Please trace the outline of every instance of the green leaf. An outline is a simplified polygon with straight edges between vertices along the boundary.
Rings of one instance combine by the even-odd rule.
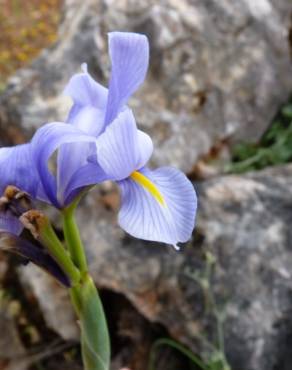
[[[292,104],[290,104],[286,105],[282,110],[282,113],[285,117],[290,118],[292,119]]]
[[[242,173],[248,171],[261,169],[268,166],[283,164],[292,161],[292,102],[290,102],[282,108],[275,121],[257,144],[243,143],[236,145],[232,154],[232,162],[226,166],[225,172]]]
[[[106,320],[102,304],[95,286],[92,280],[89,276],[86,276],[79,290],[80,300],[79,313],[81,329],[81,339],[83,359],[86,370],[109,370],[110,362],[110,343]]]
[[[162,338],[155,341],[153,345],[151,350],[148,370],[155,370],[154,366],[155,360],[155,356],[157,348],[165,345],[173,348],[181,353],[187,357],[187,358],[201,369],[204,370],[211,370],[208,366],[203,363],[198,356],[197,356],[191,351],[182,345],[171,339],[167,338]]]
[[[244,143],[236,145],[233,151],[233,156],[239,161],[241,161],[246,159],[256,154],[258,149],[257,148],[255,145],[249,144],[242,144]]]

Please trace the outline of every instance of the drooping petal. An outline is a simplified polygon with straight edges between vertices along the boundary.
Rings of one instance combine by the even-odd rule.
[[[0,149],[0,166],[1,170],[0,185],[0,194],[2,194],[5,189],[8,185],[14,185],[20,189],[29,193],[34,197],[37,191],[39,184],[39,180],[38,175],[34,166],[33,165],[32,157],[31,148],[30,144],[23,144],[12,147],[5,147]]]
[[[47,203],[51,203],[51,202],[46,193],[43,186],[41,181],[40,180],[40,185],[37,191],[36,195],[36,199],[37,199],[43,202]]]
[[[58,154],[57,179],[58,183],[58,192],[60,196],[65,197],[66,189],[67,189],[72,178],[76,172],[81,168],[87,164],[87,158],[91,155],[96,154],[96,147],[93,143],[75,142],[76,143],[63,144],[60,148]],[[82,178],[79,179],[82,181]]]
[[[1,211],[0,214],[0,232],[7,232],[11,233],[15,235],[20,235],[23,229],[23,225],[21,223],[18,218],[13,215],[8,211],[4,212],[5,211]]]
[[[180,242],[185,242],[190,239],[194,227],[197,204],[196,194],[192,184],[182,172],[170,167],[163,167],[153,171],[145,169],[139,173],[147,178],[142,181],[136,181],[131,178],[123,181],[119,182],[121,188],[122,196],[121,209],[119,215],[119,224],[124,230],[133,236],[141,239],[162,242],[176,246]],[[154,188],[146,183],[150,180]]]
[[[81,167],[74,173],[69,182],[64,192],[64,204],[67,205],[73,200],[78,193],[79,189],[89,185],[97,184],[109,179],[108,177],[102,169],[97,163],[89,163]]]
[[[4,232],[0,231],[0,249],[2,249],[14,253],[23,257],[26,261],[30,261],[34,263],[48,272],[54,277],[61,283],[67,287],[70,287],[70,282],[68,278],[64,273],[59,266],[51,256],[46,253],[46,251],[39,246],[35,245],[28,241],[18,237],[8,232]]]
[[[149,58],[149,44],[146,36],[144,35],[132,33],[113,32],[109,34],[109,51],[111,59],[112,67],[111,77],[109,85],[109,91],[105,119],[105,125],[107,125],[115,119],[118,113],[129,98],[138,88],[145,78],[148,66]]]
[[[79,106],[79,107],[90,106],[104,110],[106,105],[107,100],[108,90],[103,86],[95,81],[90,75],[87,71],[87,67],[85,63],[82,67],[83,67],[84,73],[75,74],[70,80],[63,92],[63,94],[72,98],[73,102]]]
[[[144,159],[148,160],[149,150],[149,141],[145,137],[146,134],[139,134],[140,140],[138,138],[138,132],[133,114],[128,108],[120,113],[116,119],[107,127],[105,131],[97,140],[97,161],[108,177],[114,180],[121,180],[126,178],[141,165],[145,165]],[[143,141],[148,143],[145,147],[138,145]]]
[[[59,208],[63,206],[64,202],[63,193],[64,188],[63,184],[58,183],[58,195],[57,192],[57,183],[55,178],[48,168],[48,161],[53,152],[63,144],[74,143],[84,143],[85,145],[88,143],[95,143],[95,137],[85,134],[71,125],[58,122],[53,122],[55,123],[46,124],[37,131],[32,140],[32,152],[36,167],[37,168],[44,191],[47,197],[53,205]],[[84,152],[80,148],[80,155],[83,156]],[[71,175],[72,168],[68,165]],[[64,166],[64,170],[66,170],[66,166]]]

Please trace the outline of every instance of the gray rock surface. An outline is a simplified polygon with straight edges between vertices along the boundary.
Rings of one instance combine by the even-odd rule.
[[[290,369],[292,362],[290,350],[292,323],[290,314],[292,306],[292,278],[291,269],[292,257],[291,248],[292,232],[290,227],[292,216],[292,195],[290,190],[292,183],[292,165],[272,169],[241,177],[232,176],[212,181],[206,184],[203,189],[200,216],[200,222],[205,238],[203,246],[212,248],[217,258],[216,272],[214,280],[215,290],[219,296],[225,296],[227,300],[225,333],[227,354],[234,369],[242,370],[255,369]]]
[[[86,199],[79,213],[79,219],[85,243],[89,248],[88,253],[94,278],[99,285],[124,293],[147,318],[164,324],[173,336],[196,348],[197,338],[205,327],[206,317],[202,302],[201,290],[194,280],[189,277],[188,271],[202,269],[202,251],[211,251],[217,261],[211,285],[219,303],[226,301],[225,339],[227,355],[234,370],[269,370],[290,368],[292,361],[290,353],[292,326],[291,312],[292,306],[292,252],[291,248],[292,232],[291,228],[292,212],[292,164],[244,176],[228,176],[206,182],[200,188],[198,225],[194,240],[187,245],[181,254],[164,246],[137,241],[125,236],[115,223],[115,214],[97,206],[100,195],[94,193]]]
[[[29,363],[27,355],[24,347],[19,336],[11,307],[9,307],[9,303],[2,296],[0,299],[0,332],[2,333],[0,337],[0,368],[4,370],[27,370]]]
[[[257,139],[265,130],[281,103],[285,101],[292,89],[292,76],[288,37],[292,4],[290,0],[243,0],[233,1],[197,0],[131,1],[67,0],[59,41],[53,48],[47,50],[29,67],[20,71],[11,79],[8,87],[0,99],[0,119],[1,143],[16,143],[30,137],[34,130],[44,122],[65,119],[70,102],[58,96],[68,80],[84,61],[88,62],[90,71],[101,81],[107,83],[109,67],[107,52],[106,32],[117,29],[143,32],[149,36],[151,47],[151,66],[146,83],[130,102],[141,128],[150,133],[156,143],[153,164],[172,164],[190,172],[199,157],[204,154],[219,140],[228,138],[232,141]],[[165,246],[135,240],[124,234],[115,221],[119,203],[116,188],[109,184],[105,184],[85,198],[78,213],[78,219],[87,248],[92,273],[98,286],[124,294],[144,316],[165,326],[173,336],[196,350],[199,346],[198,336],[213,324],[206,315],[201,288],[189,274],[189,270],[203,271],[203,253],[208,250],[214,255],[217,262],[212,279],[212,286],[218,302],[227,301],[225,327],[226,351],[234,370],[287,370],[291,368],[292,316],[291,272],[292,166],[284,166],[249,175],[222,177],[200,184],[199,214],[197,230],[192,240],[180,254]],[[42,279],[45,290],[49,289],[51,300],[46,301],[35,280],[35,273],[29,265],[21,279],[32,288],[39,299],[48,325],[65,338],[74,337],[76,328],[75,318],[70,314],[66,319],[66,334],[55,319],[51,307],[68,303],[67,296],[58,300],[51,290],[49,278]]]
[[[191,171],[198,157],[208,152],[213,145],[222,139],[241,140],[257,140],[265,130],[279,107],[287,98],[292,88],[292,72],[288,38],[292,5],[291,0],[240,0],[236,1],[198,0],[163,0],[159,1],[133,0],[89,0],[82,2],[75,0],[66,0],[64,18],[59,33],[59,41],[55,46],[46,51],[29,67],[21,71],[11,79],[9,86],[0,101],[0,127],[8,131],[11,140],[23,140],[23,132],[17,127],[20,120],[27,137],[44,122],[65,119],[69,102],[59,96],[70,76],[79,69],[82,62],[88,62],[90,70],[98,80],[107,84],[109,68],[106,32],[114,30],[135,31],[145,33],[149,38],[151,46],[150,72],[143,87],[130,101],[141,127],[152,135],[156,145],[152,164],[158,165],[167,163],[175,165],[187,172]]]
[[[203,273],[205,267],[203,255],[207,251],[213,255],[216,261],[210,283],[219,306],[225,302],[225,329],[226,353],[233,370],[285,370],[291,368],[292,298],[292,252],[291,248],[292,232],[291,226],[292,216],[292,164],[283,167],[273,168],[243,176],[227,176],[208,181],[199,186],[199,208],[198,223],[193,240],[178,253],[167,246],[135,240],[124,234],[116,223],[117,194],[114,187],[106,186],[98,189],[85,198],[78,213],[78,220],[86,246],[92,274],[98,286],[124,294],[144,316],[151,321],[163,324],[173,337],[187,344],[194,350],[199,350],[200,342],[199,338],[206,330],[210,332],[213,321],[206,311],[201,287],[190,275],[189,271],[195,271],[196,275]],[[42,301],[42,291],[37,294]],[[54,305],[54,295],[51,298]]]
[[[57,333],[65,340],[78,340],[79,336],[79,330],[74,312],[69,300],[69,294],[61,285],[33,264],[28,265],[30,266],[19,266],[19,275],[22,283],[26,291],[38,298],[38,302],[41,310],[43,312],[47,327],[53,330]]]

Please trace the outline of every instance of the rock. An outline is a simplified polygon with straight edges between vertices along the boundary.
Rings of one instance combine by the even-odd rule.
[[[85,199],[78,214],[78,218],[84,241],[88,248],[88,255],[93,276],[98,285],[124,294],[146,318],[152,321],[162,323],[175,338],[189,345],[192,349],[197,350],[198,337],[210,326],[210,320],[204,309],[201,287],[189,275],[190,270],[202,271],[203,267],[202,251],[210,251],[217,262],[211,281],[211,285],[219,305],[226,301],[225,335],[227,356],[234,370],[262,370],[285,369],[285,362],[291,365],[290,347],[291,341],[292,322],[290,313],[292,308],[292,278],[291,273],[292,255],[290,244],[292,237],[291,223],[292,211],[292,164],[242,176],[227,176],[205,182],[200,187],[198,227],[193,239],[180,254],[165,246],[135,240],[124,234],[117,225],[115,212],[101,207],[101,193],[95,192]]]
[[[1,138],[2,142],[19,142],[31,136],[32,132],[43,123],[48,121],[65,120],[69,101],[59,96],[70,76],[78,70],[82,62],[88,62],[90,70],[99,81],[107,84],[109,67],[106,32],[113,30],[125,30],[145,33],[149,37],[151,48],[150,71],[145,84],[132,99],[130,104],[133,108],[140,127],[151,134],[156,145],[152,163],[156,165],[173,164],[189,173],[199,157],[208,152],[213,145],[227,138],[233,142],[237,140],[257,140],[265,130],[279,107],[288,97],[292,88],[292,72],[288,37],[292,4],[290,0],[262,0],[255,3],[250,0],[231,1],[175,0],[152,1],[140,0],[126,0],[117,2],[110,0],[89,0],[81,4],[76,0],[66,0],[63,20],[59,32],[59,40],[54,47],[44,51],[30,66],[20,71],[10,81],[0,101],[0,127],[6,131],[6,138]]]
[[[216,256],[217,266],[214,281],[214,288],[221,300],[227,299],[225,332],[227,356],[235,370],[287,369],[291,367],[292,359],[290,353],[292,322],[289,313],[292,307],[292,279],[291,271],[292,255],[290,246],[292,238],[292,232],[290,226],[292,214],[291,188],[292,182],[292,166],[288,165],[240,177],[232,176],[211,181],[204,185],[202,193],[199,224],[205,237],[203,247],[212,249]]]
[[[45,121],[64,120],[70,103],[59,95],[69,78],[85,60],[98,80],[107,84],[109,67],[105,33],[110,30],[128,30],[142,32],[148,35],[151,46],[151,67],[145,84],[130,102],[141,128],[150,133],[156,143],[153,164],[175,165],[189,173],[199,157],[206,153],[220,140],[256,140],[264,132],[278,108],[287,98],[292,89],[292,76],[288,36],[292,4],[290,0],[263,0],[259,1],[241,0],[236,2],[192,0],[131,1],[89,0],[82,3],[76,0],[67,1],[58,43],[52,48],[44,51],[37,60],[14,76],[0,99],[0,127],[2,144],[21,142],[32,135],[33,131]],[[116,212],[118,207],[116,188],[106,183],[84,199],[78,213],[78,220],[87,249],[91,270],[98,287],[123,293],[147,319],[164,325],[173,337],[188,345],[195,351],[199,350],[199,337],[203,331],[212,329],[213,322],[205,312],[202,289],[189,274],[190,270],[204,271],[204,251],[211,251],[217,263],[211,281],[216,299],[220,304],[227,299],[225,326],[226,351],[233,370],[279,370],[290,368],[292,361],[290,352],[292,325],[291,267],[292,255],[290,250],[292,210],[292,166],[288,165],[246,175],[221,177],[202,183],[200,189],[198,227],[193,239],[180,254],[165,246],[135,240],[124,234],[117,224]],[[67,295],[58,296],[58,287],[51,288],[52,281],[29,266],[21,274],[38,298],[48,325],[65,338],[73,338],[76,334],[75,320],[69,307]]]
[[[77,325],[76,318],[72,307],[70,303],[68,292],[54,279],[42,270],[30,263],[28,266],[20,266],[18,270],[21,282],[26,289],[27,290],[36,297],[44,316],[45,321],[48,327],[53,330],[65,340],[78,340],[79,336],[79,331]]]
[[[292,211],[292,164],[239,176],[226,176],[204,182],[199,186],[199,206],[198,222],[194,238],[179,253],[164,245],[135,240],[123,232],[116,223],[116,202],[108,200],[116,197],[116,188],[107,184],[93,191],[84,199],[77,213],[77,217],[87,249],[91,272],[98,287],[120,293],[127,297],[140,313],[150,321],[162,324],[174,338],[188,345],[197,353],[201,350],[200,337],[207,332],[210,338],[215,336],[214,321],[204,305],[204,293],[196,278],[190,276],[190,271],[195,271],[197,277],[203,274],[205,268],[203,255],[207,251],[213,255],[216,262],[210,281],[210,285],[220,308],[225,301],[225,327],[224,331],[226,354],[233,370],[262,370],[289,369],[292,362],[290,351],[292,324],[290,313],[292,309],[292,278],[291,273],[292,255],[290,244],[292,237],[291,223]],[[51,316],[54,330],[64,337],[62,326],[65,320],[69,330],[75,330],[67,295],[63,294],[57,299],[58,295],[45,275],[39,281],[34,271],[24,268],[26,279],[35,291],[46,319]]]
[[[0,330],[2,334],[6,333],[0,336],[0,368],[4,370],[27,370],[29,363],[27,355],[24,347],[20,339],[19,334],[17,330],[15,321],[12,313],[9,307],[9,303],[0,296]]]

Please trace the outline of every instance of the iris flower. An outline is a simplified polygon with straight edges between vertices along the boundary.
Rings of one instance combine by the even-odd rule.
[[[126,104],[131,95],[135,92],[144,80],[148,68],[149,52],[148,40],[144,35],[129,33],[114,32],[109,34],[109,51],[112,67],[111,76],[108,89],[96,82],[89,74],[84,64],[82,73],[73,76],[66,87],[64,93],[72,98],[74,104],[70,112],[66,123],[57,122],[48,124],[39,129],[32,141],[32,151],[42,186],[37,196],[59,208],[65,208],[84,187],[107,180],[116,181],[121,191],[121,207],[118,218],[120,226],[134,237],[171,244],[177,247],[177,243],[189,240],[194,226],[197,203],[195,191],[191,183],[182,172],[168,166],[151,171],[146,165],[153,152],[152,139],[146,134],[138,129],[132,112]],[[49,169],[48,160],[58,148],[56,177]]]
[[[64,285],[69,287],[70,283],[68,278],[57,263],[37,241],[32,242],[19,235],[23,232],[23,226],[19,219],[21,215],[31,208],[31,203],[29,195],[36,197],[40,184],[36,170],[35,170],[31,156],[31,149],[30,144],[25,144],[0,149],[0,166],[1,170],[0,187],[0,215],[0,244],[2,249],[12,252],[22,257],[25,263],[32,262],[44,269],[52,275]]]
[[[24,192],[29,193],[32,197],[36,197],[37,190],[40,183],[38,179],[38,175],[33,165],[33,162],[31,156],[30,144],[24,144],[11,147],[5,147],[0,149],[0,166],[1,170],[0,187],[0,197],[3,193],[8,185],[12,185],[20,189]],[[9,209],[2,204],[0,211],[0,231],[8,231],[15,235],[19,235],[22,231],[23,227],[17,216],[18,211]]]

